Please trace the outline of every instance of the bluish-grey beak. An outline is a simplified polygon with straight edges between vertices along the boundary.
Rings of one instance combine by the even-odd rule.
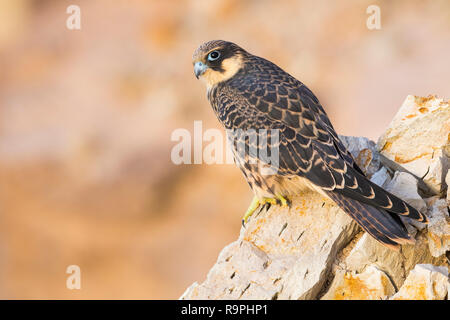
[[[205,72],[208,67],[208,66],[203,63],[204,62],[198,61],[194,64],[194,72],[197,79]]]

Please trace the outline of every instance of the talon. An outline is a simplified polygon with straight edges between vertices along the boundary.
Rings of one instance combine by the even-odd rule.
[[[281,204],[282,207],[290,207],[290,203],[286,198],[281,195],[277,195],[277,200],[279,204]]]
[[[290,209],[292,205],[292,200],[291,200],[288,198],[286,198],[287,204],[287,205]]]
[[[266,204],[262,205],[264,206],[259,206],[259,209],[256,215],[256,217],[258,217],[262,210],[265,208]]]

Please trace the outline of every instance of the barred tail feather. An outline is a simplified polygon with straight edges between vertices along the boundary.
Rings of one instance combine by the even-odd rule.
[[[400,245],[408,243],[412,244],[415,242],[413,238],[411,238],[405,226],[397,215],[386,211],[380,208],[376,208],[344,196],[335,192],[327,191],[327,195],[343,210],[348,214],[367,232],[378,241],[392,249],[398,250]]]

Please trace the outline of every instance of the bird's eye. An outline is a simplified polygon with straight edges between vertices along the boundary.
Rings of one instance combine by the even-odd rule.
[[[209,61],[213,61],[217,60],[220,56],[220,52],[218,51],[213,51],[208,54],[208,59]]]

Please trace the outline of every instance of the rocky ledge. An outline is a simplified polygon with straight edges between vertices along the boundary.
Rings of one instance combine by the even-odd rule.
[[[434,96],[424,97],[408,96],[386,131],[379,139],[377,144],[367,138],[353,137],[341,137],[360,166],[371,180],[426,213],[430,221],[428,225],[406,221],[408,229],[416,240],[415,245],[403,245],[399,251],[394,251],[381,245],[364,232],[342,211],[331,201],[316,193],[304,193],[295,198],[290,209],[271,206],[270,210],[263,210],[253,216],[241,231],[238,239],[224,248],[202,284],[194,283],[186,290],[180,299],[448,299],[449,284],[450,220],[449,216],[450,192],[448,186],[450,182],[449,166],[450,144],[450,103]]]

